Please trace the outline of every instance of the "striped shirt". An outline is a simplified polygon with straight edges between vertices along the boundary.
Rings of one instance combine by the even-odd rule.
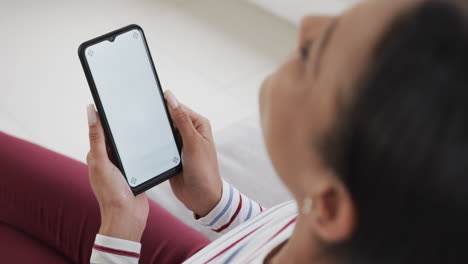
[[[213,231],[224,234],[184,262],[188,264],[209,263],[262,263],[266,256],[276,247],[288,239],[291,235],[294,227],[297,214],[296,202],[291,201],[266,209],[254,201],[248,198],[227,182],[223,182],[223,191],[222,198],[213,210],[206,216],[195,221]],[[141,247],[141,243],[103,236],[98,234],[94,243],[91,259],[91,263],[99,264],[103,263],[130,264],[137,264]]]

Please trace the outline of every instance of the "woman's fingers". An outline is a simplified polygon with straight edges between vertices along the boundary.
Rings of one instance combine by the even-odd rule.
[[[190,142],[190,139],[196,134],[196,130],[192,122],[188,113],[183,105],[178,102],[174,95],[169,91],[165,91],[164,95],[167,101],[169,108],[170,114],[173,120],[181,135],[182,139],[185,143]]]
[[[90,158],[91,159],[100,160],[108,159],[106,146],[104,132],[100,121],[94,106],[93,104],[89,104],[87,108],[87,112],[89,128],[89,133],[90,151],[88,155],[88,162]]]
[[[212,140],[211,124],[210,124],[209,120],[188,107],[184,105],[184,107],[188,114],[195,128],[201,136],[203,136],[205,139]]]
[[[168,90],[165,93],[165,97],[168,103],[171,114],[172,117],[176,126],[179,130],[181,134],[183,141],[186,141],[188,136],[196,132],[204,138],[208,140],[212,140],[211,126],[209,120],[194,111],[188,107],[180,103],[175,97],[172,92]]]

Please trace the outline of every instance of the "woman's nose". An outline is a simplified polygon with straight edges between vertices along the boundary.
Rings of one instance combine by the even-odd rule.
[[[305,16],[301,21],[300,25],[299,48],[301,49],[310,42],[318,36],[328,23],[330,23],[334,18],[334,16]]]

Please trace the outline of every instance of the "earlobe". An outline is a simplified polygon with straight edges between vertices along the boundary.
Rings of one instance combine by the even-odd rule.
[[[313,206],[313,200],[309,197],[308,197],[303,200],[303,204],[301,209],[301,213],[304,215],[309,215],[311,213]]]
[[[354,204],[348,192],[340,183],[336,185],[331,185],[323,190],[321,194],[314,198],[314,212],[315,216],[314,223],[314,228],[316,233],[323,241],[334,242],[343,241],[350,238],[355,228],[356,220],[356,214]]]

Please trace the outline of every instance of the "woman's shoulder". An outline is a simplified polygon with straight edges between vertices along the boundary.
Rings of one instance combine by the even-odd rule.
[[[248,244],[262,244],[269,240],[269,236],[280,230],[285,221],[288,222],[297,215],[297,206],[295,201],[291,200],[266,209],[256,216],[243,223],[219,238],[203,249],[184,263],[203,263],[206,261],[216,259],[223,259],[229,256],[237,250],[243,251],[238,257],[242,255],[248,255],[252,253],[252,247],[242,247]]]

